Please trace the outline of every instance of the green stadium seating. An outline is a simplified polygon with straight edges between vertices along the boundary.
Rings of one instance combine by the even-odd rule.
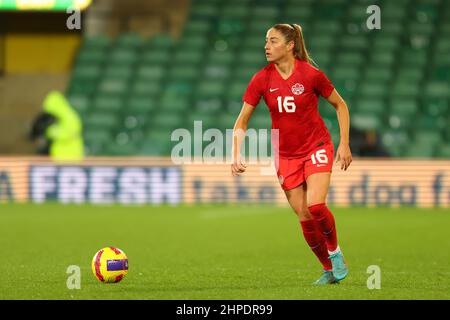
[[[204,54],[201,52],[195,49],[191,48],[189,51],[185,50],[176,51],[173,56],[174,62],[175,63],[181,64],[192,65],[200,63],[203,59]]]
[[[87,36],[83,36],[82,43],[83,48],[82,50],[85,48],[100,48],[105,49],[109,47],[113,42],[111,38],[107,36],[101,34],[97,34],[95,35]]]
[[[366,97],[379,98],[383,98],[387,95],[388,91],[388,87],[386,82],[382,82],[377,80],[373,81],[366,81],[361,84],[358,89],[359,96],[360,95]]]
[[[162,90],[163,86],[161,82],[159,81],[155,81],[143,79],[136,79],[131,85],[130,89],[130,93],[132,96],[141,95],[146,95],[150,97],[154,98],[158,96]]]
[[[211,22],[207,20],[189,20],[185,25],[183,29],[183,33],[187,35],[188,34],[194,34],[203,35],[208,33],[211,29]]]
[[[132,33],[121,33],[114,39],[101,35],[83,37],[67,89],[67,97],[83,119],[86,145],[89,155],[169,155],[171,148],[170,135],[173,129],[183,127],[193,130],[193,120],[202,120],[204,127],[232,128],[242,106],[242,97],[253,74],[266,65],[264,54],[264,42],[267,30],[277,22],[297,23],[302,26],[308,51],[319,68],[325,72],[349,106],[352,126],[365,130],[377,130],[392,157],[432,157],[449,158],[450,154],[450,41],[450,4],[441,0],[352,1],[348,0],[228,0],[194,0],[191,4],[188,17],[178,39],[167,33],[161,33],[148,38]],[[339,138],[339,128],[335,110],[324,99],[319,98],[319,110],[336,144]],[[368,4],[378,4],[382,10],[382,30],[368,30],[365,24]],[[270,116],[262,100],[254,112],[250,125],[254,128],[270,128]]]
[[[442,145],[437,148],[437,157],[443,159],[447,160],[450,159],[450,145],[446,144],[448,145]]]
[[[449,114],[449,102],[447,99],[443,98],[425,98],[423,104],[424,102],[423,111],[424,115],[429,115],[433,117],[444,117]]]
[[[198,70],[199,69],[194,66],[187,64],[182,64],[174,66],[168,71],[168,75],[172,80],[176,80],[191,81],[195,80],[200,77],[199,76]]]
[[[401,130],[385,130],[382,134],[381,138],[382,142],[387,148],[391,155],[397,157],[401,156],[404,152],[405,148],[411,144],[411,138],[409,134],[405,131]]]
[[[448,99],[450,96],[450,84],[446,82],[438,82],[434,81],[436,82],[430,82],[426,85],[425,89],[425,93],[426,97],[433,99],[438,98],[443,98]]]
[[[90,97],[86,95],[80,94],[73,94],[68,96],[67,97],[68,101],[73,108],[78,112],[80,116],[84,117],[84,116],[88,111],[90,108]]]
[[[409,158],[422,158],[427,159],[432,158],[435,154],[435,147],[427,142],[422,142],[418,143],[417,141],[413,141],[406,149],[404,156],[408,157]]]
[[[177,97],[166,96],[166,97],[163,96],[159,104],[160,107],[159,112],[160,110],[159,116],[163,116],[160,111],[165,111],[165,113],[172,112],[180,112],[188,109],[189,104],[188,101],[180,99]]]
[[[183,50],[189,51],[193,51],[204,50],[209,44],[209,39],[206,37],[202,35],[197,34],[193,34],[185,35],[182,39],[178,44],[177,47],[177,51],[185,51]]]
[[[149,64],[142,64],[137,68],[136,73],[136,77],[141,81],[154,82],[161,81],[165,75],[166,71],[166,70],[163,66],[159,65]]]
[[[150,38],[146,44],[146,46],[147,46],[153,49],[168,49],[172,48],[175,44],[175,41],[173,37],[168,34],[161,33]]]
[[[420,144],[427,144],[427,143],[435,147],[436,147],[442,144],[443,140],[443,138],[439,131],[434,130],[431,128],[427,129],[421,130],[420,129],[415,131],[414,136],[415,134],[415,138],[414,141]]]
[[[157,109],[158,105],[158,101],[154,99],[150,96],[140,95],[132,95],[126,103],[126,108],[128,113],[131,114],[137,115],[141,115],[145,114],[148,115],[153,111]]]
[[[137,49],[138,48],[144,45],[145,42],[143,38],[139,34],[131,33],[122,33],[117,37],[115,45],[116,47],[131,48]]]
[[[363,113],[371,113],[376,115],[380,118],[381,118],[386,114],[387,108],[386,102],[378,97],[377,99],[371,98],[365,98],[357,100],[354,104],[354,107],[357,108],[357,111]]]
[[[213,80],[211,81],[218,80],[224,81],[227,80],[231,75],[231,73],[229,67],[218,65],[211,65],[207,64],[204,69],[203,78],[205,80]]]
[[[92,111],[89,115],[84,121],[86,127],[93,127],[107,129],[111,129],[117,127],[119,123],[119,118],[117,114],[109,113],[111,112],[97,111]]]
[[[401,43],[398,37],[394,35],[381,33],[377,35],[373,41],[373,46],[375,50],[385,50],[391,52],[396,50],[400,47]]]
[[[392,68],[387,67],[375,66],[369,66],[366,68],[365,75],[365,80],[369,82],[373,82],[375,81],[379,82],[388,83],[393,77],[394,73],[392,69]]]
[[[150,65],[152,66],[159,65],[159,66],[167,64],[170,60],[171,56],[170,51],[165,49],[166,48],[159,49],[149,48],[142,52],[140,56],[141,63]]]
[[[108,78],[109,78],[130,79],[133,75],[134,71],[134,69],[126,65],[109,65],[104,69],[103,73],[103,77]]]
[[[351,121],[354,127],[364,130],[379,130],[382,126],[382,122],[380,118],[374,114],[370,113],[354,112],[351,117]]]
[[[102,111],[106,112],[117,113],[123,110],[124,106],[123,101],[120,96],[114,95],[116,94],[111,94],[103,95],[99,94],[93,99],[92,104],[92,108],[96,111]]]
[[[363,53],[359,52],[346,52],[344,51],[337,56],[337,62],[340,66],[344,67],[351,66],[358,66],[358,67],[364,63],[365,63],[366,59]]]
[[[102,80],[99,84],[98,91],[98,92],[102,94],[118,94],[118,95],[126,93],[128,89],[129,83],[130,82],[125,79],[116,78],[118,79],[111,78],[110,78]]]
[[[284,12],[283,13],[284,18],[285,16],[286,21],[293,23],[300,23],[302,26],[304,21],[308,21],[313,15],[313,8],[308,6],[303,6],[305,5],[299,6],[292,5],[290,6],[286,6],[286,8]]]
[[[279,10],[277,6],[275,5],[261,5],[253,8],[250,13],[251,19],[255,19],[266,20],[264,19],[270,20],[274,20],[278,18],[279,14]]]
[[[411,99],[401,98],[403,99],[393,99],[390,104],[390,110],[391,114],[393,114],[406,118],[411,118],[418,114],[417,113],[419,109],[417,101],[414,99],[409,98]]]
[[[92,47],[86,47],[81,49],[78,55],[76,60],[77,64],[90,64],[94,65],[96,64],[100,65],[105,62],[105,60],[107,56],[107,52],[104,48]]]
[[[174,145],[178,142],[171,142],[171,132],[167,131],[158,131],[150,129],[143,140],[141,146],[137,152],[141,155],[151,156],[170,155],[170,151],[173,145]]]
[[[109,54],[108,58],[112,64],[122,65],[131,65],[135,63],[138,59],[138,55],[134,48],[121,48],[119,47],[115,49]]]
[[[421,94],[420,91],[420,85],[418,82],[414,82],[413,80],[409,81],[405,80],[406,81],[397,81],[392,85],[391,94],[394,97],[399,98],[404,97],[406,98],[417,97]]]

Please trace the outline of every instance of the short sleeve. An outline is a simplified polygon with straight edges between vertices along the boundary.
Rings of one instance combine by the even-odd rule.
[[[315,81],[315,89],[318,94],[325,98],[328,98],[334,89],[334,87],[330,80],[327,77],[322,71],[318,70]]]
[[[243,98],[243,102],[245,102],[251,105],[256,107],[258,104],[262,95],[261,82],[257,76],[257,74],[255,74],[250,81],[244,94]]]

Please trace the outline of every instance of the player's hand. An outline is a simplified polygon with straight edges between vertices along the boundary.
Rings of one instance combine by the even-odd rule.
[[[341,163],[341,170],[345,170],[345,172],[350,165],[352,161],[352,156],[350,148],[348,144],[346,143],[341,143],[338,148],[336,154],[336,163],[339,162]]]
[[[246,164],[244,163],[242,159],[240,159],[235,161],[234,161],[232,165],[231,166],[231,171],[233,176],[238,176],[242,173],[245,172],[246,168]]]

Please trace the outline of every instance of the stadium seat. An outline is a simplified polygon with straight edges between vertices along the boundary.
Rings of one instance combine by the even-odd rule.
[[[386,82],[376,80],[374,81],[368,81],[362,82],[358,89],[358,92],[360,96],[366,97],[377,98],[375,99],[387,97],[386,96],[388,92],[388,87]]]
[[[67,96],[68,101],[73,108],[77,111],[82,118],[83,118],[90,108],[90,104],[91,100],[89,96],[81,94],[72,94]]]
[[[219,6],[212,1],[206,2],[208,1],[194,1],[191,6],[190,11],[189,13],[192,18],[213,18],[217,16],[218,16],[219,10]]]
[[[382,118],[387,112],[387,105],[384,100],[379,97],[377,99],[371,98],[366,98],[368,97],[357,100],[358,101],[354,102],[354,106],[358,112],[365,113],[371,113],[376,115],[380,118]]]
[[[387,67],[375,66],[368,66],[365,71],[365,80],[371,82],[379,82],[388,83],[393,77],[393,72],[392,68]]]
[[[435,154],[435,147],[427,142],[423,142],[419,143],[413,140],[412,144],[407,147],[404,156],[408,157],[409,158],[422,158],[427,159],[432,158]]]
[[[450,159],[450,145],[447,144],[446,146],[445,144],[440,146],[437,149],[437,157],[442,159],[446,160]]]
[[[88,63],[79,63],[73,70],[72,74],[72,78],[76,81],[98,81],[103,71],[103,69],[101,65]]]
[[[425,98],[424,101],[423,111],[425,115],[429,115],[433,117],[444,117],[448,115],[449,109],[449,102],[447,99],[443,98]]]
[[[143,37],[138,34],[134,33],[121,33],[117,38],[114,45],[116,47],[130,48],[137,49],[144,45],[144,41]]]
[[[143,79],[136,79],[130,86],[130,91],[129,93],[134,96],[137,95],[146,95],[150,98],[148,99],[153,99],[157,98],[160,94],[162,90],[163,86],[161,82],[159,81],[154,81]]]
[[[140,115],[145,114],[149,115],[152,111],[156,110],[158,105],[158,101],[154,99],[152,99],[151,95],[150,97],[145,95],[134,95],[129,98],[129,99],[126,103],[126,111],[130,114]]]
[[[208,62],[211,64],[222,65],[227,66],[231,64],[235,59],[235,57],[232,51],[219,51],[213,50],[209,52],[208,58]]]
[[[95,128],[85,128],[83,135],[85,140],[87,144],[97,143],[104,144],[109,142],[112,138],[111,132],[108,130],[103,129],[93,127]]]
[[[376,115],[371,113],[356,112],[352,114],[351,119],[352,122],[355,127],[361,129],[378,130],[382,127],[382,123],[380,118]]]
[[[110,129],[110,130],[114,128],[119,124],[119,120],[118,116],[114,113],[107,112],[101,111],[92,111],[89,115],[84,121],[85,126],[88,127],[93,127],[105,129]]]
[[[222,98],[225,92],[225,83],[221,81],[203,81],[198,84],[197,89],[196,95],[200,98],[211,97]]]
[[[191,48],[189,51],[185,50],[186,51],[179,51],[177,50],[173,56],[173,63],[177,64],[194,65],[198,64],[202,61],[204,57],[204,53],[199,51],[196,49]]]
[[[401,130],[385,130],[382,134],[381,138],[383,143],[387,148],[391,155],[397,157],[401,156],[404,152],[405,148],[411,144],[411,140],[410,136],[407,131]]]
[[[164,49],[157,49],[149,48],[142,52],[140,56],[141,63],[151,65],[163,65],[167,64],[170,60],[171,55],[169,50]]]
[[[195,34],[187,34],[178,42],[176,51],[183,51],[185,50],[189,52],[191,51],[195,51],[204,50],[209,44],[209,38],[202,35],[197,34],[193,33]]]
[[[107,49],[112,43],[113,42],[111,38],[105,35],[101,34],[97,34],[93,35],[84,35],[82,39],[82,50],[86,48],[90,48]]]
[[[131,65],[135,63],[138,59],[138,55],[134,48],[114,48],[116,49],[112,50],[108,57],[110,63],[118,65]]]
[[[175,41],[173,37],[168,34],[161,33],[154,36],[149,39],[145,45],[148,47],[155,49],[169,49],[173,47],[175,43]]]
[[[283,11],[283,16],[286,20],[287,21],[293,23],[297,23],[304,27],[304,23],[305,21],[309,21],[310,19],[313,15],[313,8],[309,6],[303,6],[305,5],[300,6],[290,5],[292,6],[286,5],[284,13]]]
[[[134,71],[134,69],[129,66],[125,65],[109,65],[104,69],[103,73],[103,77],[106,78],[130,79],[133,75]]]
[[[170,79],[181,81],[179,80],[188,81],[192,81],[198,78],[199,76],[198,69],[194,66],[186,64],[187,65],[181,64],[180,65],[174,66],[169,70],[168,75]]]
[[[211,22],[207,20],[189,20],[184,26],[183,30],[183,34],[187,35],[190,34],[204,35],[208,33],[211,29]]]
[[[158,64],[141,64],[136,70],[136,77],[140,80],[138,81],[156,82],[161,81],[165,75],[166,71],[166,69],[162,66]]]
[[[116,94],[121,95],[126,93],[128,89],[129,85],[129,81],[125,79],[111,79],[108,78],[103,80],[99,83],[98,90],[98,92],[102,94]]]
[[[390,107],[390,113],[393,114],[400,116],[400,117],[411,118],[417,115],[418,110],[419,110],[417,101],[413,99],[409,98],[411,99],[395,99],[391,100]]]
[[[385,50],[391,52],[396,50],[400,47],[401,43],[398,36],[393,35],[389,34],[385,35],[384,33],[380,33],[375,37],[373,41],[373,45],[375,50]]]
[[[98,94],[100,95],[96,95],[92,102],[92,108],[96,111],[109,112],[113,113],[117,113],[123,110],[124,106],[122,98],[120,96],[113,94]]]
[[[87,48],[82,48],[79,53],[76,59],[76,63],[79,64],[87,64],[96,65],[94,64],[100,65],[105,62],[105,60],[107,56],[107,51],[102,47],[89,47]]]

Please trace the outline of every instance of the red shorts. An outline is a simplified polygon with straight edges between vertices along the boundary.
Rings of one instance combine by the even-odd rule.
[[[280,183],[283,190],[289,190],[297,187],[304,183],[311,174],[322,172],[332,172],[332,168],[334,160],[334,147],[331,141],[330,141],[312,150],[307,156],[299,158],[284,158],[280,156],[278,165],[276,165],[277,175]]]

